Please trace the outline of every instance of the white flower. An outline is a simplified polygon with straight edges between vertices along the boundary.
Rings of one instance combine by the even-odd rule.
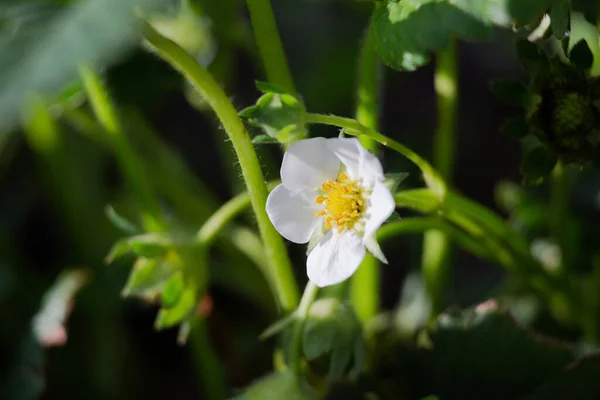
[[[319,137],[296,142],[290,146],[284,155],[281,170],[282,183],[269,194],[266,205],[266,210],[274,226],[283,237],[295,243],[303,243],[319,241],[310,251],[307,261],[307,273],[310,280],[320,287],[336,284],[350,277],[358,268],[366,253],[367,248],[379,258],[385,260],[374,237],[376,231],[394,211],[395,203],[392,195],[383,181],[384,177],[381,164],[377,158],[366,150],[356,138],[343,138],[327,139]]]

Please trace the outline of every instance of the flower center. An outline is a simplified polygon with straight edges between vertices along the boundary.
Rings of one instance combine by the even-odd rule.
[[[317,213],[318,216],[325,216],[325,225],[327,229],[332,229],[335,224],[340,234],[344,229],[351,229],[360,218],[364,210],[364,206],[365,202],[362,190],[355,181],[350,181],[346,174],[340,173],[335,181],[327,180],[321,187],[322,191],[322,195],[317,196],[315,200],[318,204],[324,204],[325,209]]]

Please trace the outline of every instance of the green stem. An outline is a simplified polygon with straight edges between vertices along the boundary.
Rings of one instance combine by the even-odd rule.
[[[448,48],[443,50],[438,53],[434,79],[434,86],[437,96],[438,118],[438,128],[434,140],[434,164],[447,183],[451,180],[454,163],[457,103],[457,58],[456,41],[452,39]],[[451,246],[449,238],[443,233],[439,231],[429,231],[424,233],[421,267],[424,282],[431,301],[432,318],[436,316],[443,310],[445,293],[450,271]]]
[[[448,48],[443,50],[438,53],[434,79],[434,86],[437,97],[438,119],[438,126],[437,133],[434,140],[435,144],[434,151],[434,164],[442,176],[449,181],[452,178],[455,159],[456,120],[458,101],[458,71],[457,48],[456,41],[452,40]]]
[[[299,306],[295,313],[296,321],[292,335],[290,362],[291,368],[296,376],[300,376],[301,363],[302,357],[302,341],[304,322],[308,315],[311,306],[315,299],[319,289],[313,282],[309,281],[306,286]]]
[[[424,176],[425,181],[430,188],[440,199],[444,197],[446,193],[446,183],[439,173],[426,161],[417,154],[407,147],[392,139],[387,137],[376,131],[363,125],[354,119],[331,115],[308,113],[306,116],[306,123],[316,123],[334,126],[344,128],[346,134],[355,136],[364,135],[368,136],[377,142],[403,155],[420,168]]]
[[[478,240],[463,230],[437,217],[409,217],[396,222],[386,224],[377,231],[377,240],[384,242],[401,234],[418,233],[430,230],[439,231],[452,238],[456,243],[467,251],[484,260],[493,261],[498,261],[495,253],[482,242]]]
[[[224,204],[215,212],[211,216],[203,225],[197,233],[196,236],[197,242],[205,246],[210,245],[221,231],[241,213],[251,205],[251,200],[248,192],[244,192],[229,200]],[[268,183],[268,189],[271,190],[280,183],[277,181]]]
[[[292,92],[295,92],[295,86],[286,60],[286,56],[283,47],[279,34],[271,5],[269,0],[247,0],[247,4],[249,11],[253,29],[261,57],[266,73],[268,81],[272,83],[283,87]]]
[[[373,35],[369,25],[366,32],[363,45],[360,53],[357,92],[356,118],[359,123],[374,130],[378,130],[378,89],[379,59],[375,49]],[[380,304],[380,298],[379,293],[380,289],[379,262],[373,255],[367,254],[359,268],[350,280],[350,297],[357,315],[361,321],[365,322],[377,315]],[[359,140],[366,149],[373,152],[377,151],[377,143],[367,135],[360,135]]]
[[[360,55],[359,62],[357,94],[356,120],[363,125],[376,131],[378,130],[379,121],[378,104],[378,86],[380,67],[379,58],[375,50],[374,39],[370,25],[368,25]],[[360,135],[359,139],[362,145],[368,150],[373,151],[377,150],[376,141],[365,135]]]
[[[298,303],[298,291],[284,242],[272,225],[267,215],[265,207],[267,196],[267,189],[262,171],[256,153],[249,136],[235,109],[227,96],[206,70],[191,56],[175,43],[161,35],[149,26],[146,26],[145,36],[148,41],[157,51],[159,55],[185,76],[196,89],[202,94],[216,114],[223,125],[235,150],[246,185],[262,239],[264,243],[269,267],[273,280],[276,284],[277,297],[283,309],[288,312],[293,311]]]
[[[148,182],[137,156],[133,150],[123,130],[107,91],[99,76],[90,68],[86,66],[80,66],[80,73],[90,104],[98,120],[108,135],[116,155],[119,164],[140,203],[144,227],[148,231],[164,231],[168,229],[162,214],[160,207]]]

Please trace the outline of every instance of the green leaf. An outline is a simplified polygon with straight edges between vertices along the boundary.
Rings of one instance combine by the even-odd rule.
[[[392,193],[396,192],[399,186],[409,175],[409,173],[388,173],[390,174],[385,174],[384,180],[383,182],[388,188]]]
[[[240,115],[247,123],[260,128],[270,137],[283,144],[287,144],[304,137],[304,122],[305,110],[304,106],[300,100],[292,94],[286,92],[277,86],[261,82],[257,82],[257,87],[265,93],[257,101],[256,105],[247,108],[241,111]],[[262,138],[258,140],[263,143],[267,142]]]
[[[230,400],[279,400],[283,399],[288,400],[317,400],[316,396],[305,383],[290,373],[276,373],[260,379],[254,383],[243,393]]]
[[[308,317],[304,323],[303,340],[303,351],[308,360],[315,360],[325,356],[329,356],[329,368],[328,375],[330,379],[341,377],[346,372],[353,357],[357,358],[360,366],[355,365],[354,369],[362,367],[362,349],[355,341],[363,342],[361,327],[352,307],[336,298],[326,298],[317,300],[310,308]]]
[[[600,382],[598,378],[600,370],[600,353],[597,352],[583,357],[572,364],[566,366],[558,376],[554,377],[537,390],[533,395],[526,398],[525,400],[552,400],[575,399],[596,399],[600,398]]]
[[[530,0],[526,1],[518,0],[501,0],[496,3],[501,6],[506,12],[510,14],[510,18],[520,25],[523,25],[535,22],[540,19],[546,11],[554,5],[559,4],[565,0]],[[476,0],[475,3],[495,3],[490,1],[478,1]]]
[[[554,35],[557,39],[562,39],[570,29],[570,1],[566,0],[559,3],[553,6],[550,13],[552,31]]]
[[[394,211],[388,218],[385,222],[387,223],[392,222],[396,222],[402,220],[402,218],[400,214],[396,211]]]
[[[192,313],[196,306],[196,290],[195,285],[190,284],[182,292],[176,304],[171,307],[164,307],[160,309],[155,322],[155,329],[159,330],[177,325],[185,319]]]
[[[499,80],[494,80],[490,83],[490,87],[495,96],[499,99],[511,105],[528,108],[533,102],[533,97],[525,85],[518,81],[507,79],[497,79]]]
[[[140,256],[153,258],[154,257],[159,257],[165,254],[173,245],[170,238],[165,233],[147,233],[119,240],[114,245],[105,259],[105,263],[111,264],[114,260],[123,256],[130,251],[132,251]]]
[[[586,39],[580,39],[573,47],[569,55],[569,59],[573,65],[575,65],[577,68],[586,70],[590,68],[593,64],[594,58],[593,54],[588,45]]]
[[[127,239],[123,239],[116,242],[111,249],[108,254],[105,258],[105,264],[111,264],[115,260],[123,256],[128,253],[132,249]]]
[[[160,299],[163,288],[170,277],[176,270],[174,266],[159,259],[150,259],[141,257],[136,260],[127,282],[122,292],[122,296],[126,297],[131,296],[139,297],[150,302],[155,302]]]
[[[252,143],[255,144],[278,144],[279,142],[277,139],[265,134],[261,135],[259,135],[252,138]]]
[[[256,81],[255,84],[258,90],[259,90],[264,93],[290,94],[290,92],[284,88],[280,86],[268,82],[260,81]]]
[[[130,246],[131,250],[140,256],[149,257],[159,257],[165,254],[173,245],[170,238],[165,233],[148,233],[131,237],[127,240]]]
[[[304,324],[303,345],[303,352],[309,360],[315,359],[332,350],[336,334],[336,325],[335,317],[339,304],[336,299],[329,298],[325,299],[321,299],[313,303],[309,311],[309,315]]]
[[[492,32],[490,24],[491,20],[495,15],[487,10],[488,6],[478,7],[469,5],[470,1],[409,0],[393,0],[386,3],[378,3],[372,17],[371,27],[374,37],[377,51],[384,62],[393,69],[412,71],[428,62],[428,53],[439,50],[447,46],[451,37],[457,37],[462,39],[485,40],[489,38]]]
[[[444,314],[438,317],[431,339],[433,348],[428,355],[428,375],[432,380],[433,388],[432,392],[444,399],[518,399],[530,393],[542,383],[559,372],[574,359],[573,351],[565,345],[530,332],[516,324],[513,318],[500,309],[496,302],[488,301],[472,309],[450,314]]]
[[[558,158],[554,151],[546,147],[539,146],[529,151],[524,157],[521,166],[521,170],[527,182],[534,184],[541,182],[545,177],[549,176],[557,162]]]
[[[174,307],[179,300],[182,294],[184,287],[184,279],[182,271],[177,271],[166,282],[162,292],[162,305],[167,308]]]
[[[134,235],[140,233],[140,228],[130,221],[120,215],[116,211],[112,206],[108,205],[105,209],[105,213],[110,222],[118,229],[130,235]]]
[[[282,331],[292,323],[296,320],[296,316],[293,312],[292,314],[280,319],[265,329],[261,334],[259,338],[261,340],[265,340],[277,334]]]
[[[529,133],[530,129],[527,119],[523,116],[516,116],[509,119],[502,125],[501,130],[506,135],[516,139],[520,139],[524,137]]]
[[[55,94],[71,82],[76,75],[78,67],[81,63],[106,66],[116,61],[125,51],[138,43],[138,34],[140,20],[136,10],[152,8],[161,3],[161,0],[94,0],[82,2],[72,7],[66,7],[54,16],[48,17],[37,23],[35,29],[17,30],[10,37],[0,41],[0,86],[2,90],[0,94],[0,133],[10,129],[18,119],[19,113],[28,96],[32,93],[48,96]]]
[[[427,63],[429,53],[441,50],[446,46],[451,38],[482,41],[489,39],[494,25],[508,27],[514,22],[523,25],[536,20],[549,8],[562,0],[497,0],[493,1],[473,0],[389,0],[385,2],[378,2],[373,14],[371,25],[377,51],[385,63],[395,69],[413,70]]]

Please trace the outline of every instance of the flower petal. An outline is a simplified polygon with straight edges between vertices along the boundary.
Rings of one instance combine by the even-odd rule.
[[[359,179],[360,161],[360,153],[359,146],[362,147],[356,138],[332,138],[326,141],[328,147],[342,163],[346,168],[346,172],[349,177],[354,180]]]
[[[395,201],[390,191],[385,184],[379,181],[376,181],[373,187],[373,191],[369,197],[365,217],[365,229],[364,236],[365,240],[375,233],[379,228],[389,217],[393,212],[395,208]]]
[[[377,182],[381,182],[384,178],[383,169],[380,160],[374,155],[365,149],[359,142],[359,144],[361,155],[359,169],[359,175],[363,185],[366,187],[371,187]]]
[[[266,204],[266,211],[272,223],[276,229],[283,237],[292,242],[297,243],[304,243],[308,242],[314,230],[317,226],[319,222],[319,217],[315,214],[322,208],[313,200],[317,195],[316,191],[311,191],[293,192],[289,190],[281,183],[269,194]]]
[[[315,138],[297,141],[290,146],[284,155],[280,172],[283,184],[289,189],[293,191],[316,188],[323,184],[327,179],[336,179],[340,166],[340,161],[329,149],[326,144],[328,139],[319,137]]]
[[[362,243],[361,238],[355,233],[351,231],[345,231],[340,234],[330,230],[317,246],[312,250],[307,259],[307,273],[310,280],[320,287],[332,285],[339,283],[347,279],[356,271],[363,259],[366,253],[365,247]]]
[[[329,139],[327,143],[332,152],[336,155],[345,166],[348,174],[351,179],[360,180],[365,187],[372,187],[375,182],[384,179],[382,166],[378,158],[365,149],[356,138],[338,138],[336,139]]]

